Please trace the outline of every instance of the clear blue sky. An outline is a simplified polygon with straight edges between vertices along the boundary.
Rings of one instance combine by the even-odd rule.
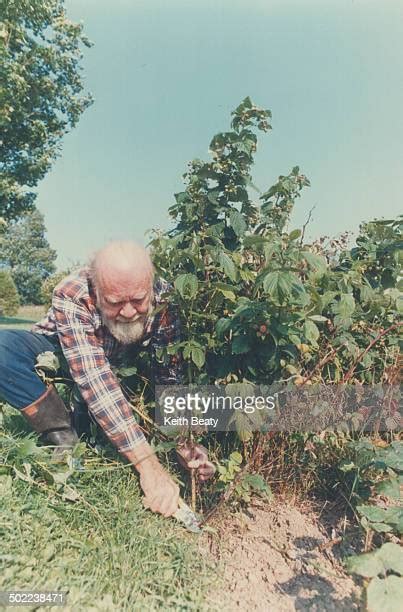
[[[230,113],[247,94],[257,105],[273,110],[273,130],[260,138],[254,173],[255,183],[263,190],[298,163],[313,185],[297,203],[292,226],[301,226],[312,206],[316,206],[307,236],[334,235],[345,229],[356,230],[361,221],[377,217],[389,218],[402,212],[403,170],[403,0],[113,0],[65,0],[69,19],[82,21],[95,46],[86,50],[83,64],[87,88],[94,94],[95,102],[82,117],[77,127],[63,141],[62,155],[38,189],[37,207],[45,214],[49,240],[59,254],[59,268],[85,259],[109,239],[132,238],[144,243],[146,230],[152,227],[169,228],[168,208],[173,202],[173,193],[180,190],[187,161],[195,157],[208,158],[208,144],[215,133],[229,128]]]

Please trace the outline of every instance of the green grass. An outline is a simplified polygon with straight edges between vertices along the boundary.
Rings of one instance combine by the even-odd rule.
[[[167,609],[180,610],[206,610],[212,607],[206,603],[205,594],[210,587],[213,574],[198,550],[198,536],[189,533],[173,519],[166,519],[143,508],[137,476],[116,455],[102,458],[87,450],[84,457],[85,471],[71,473],[67,485],[79,498],[74,502],[62,498],[68,488],[54,481],[69,467],[50,466],[50,451],[36,445],[36,438],[29,430],[23,418],[15,410],[5,407],[3,429],[0,425],[0,497],[2,501],[2,523],[0,527],[0,590],[68,590],[67,610],[113,610],[126,611]],[[43,306],[22,306],[15,317],[0,317],[0,329],[30,329],[45,313]]]
[[[32,325],[41,319],[45,315],[46,310],[43,306],[33,305],[20,306],[16,317],[8,317],[0,316],[0,329],[30,329]]]
[[[68,608],[75,610],[154,610],[163,609],[186,610],[206,610],[205,596],[212,574],[197,550],[198,536],[188,533],[172,519],[165,519],[144,509],[141,502],[141,493],[135,473],[121,462],[102,459],[89,451],[85,453],[85,472],[74,472],[69,478],[67,488],[58,481],[68,466],[53,466],[49,463],[50,451],[37,446],[35,436],[23,437],[24,423],[21,416],[6,408],[5,428],[0,430],[0,494],[2,501],[2,512],[0,570],[0,589],[68,590]],[[63,498],[63,494],[72,489],[79,497],[74,503]]]

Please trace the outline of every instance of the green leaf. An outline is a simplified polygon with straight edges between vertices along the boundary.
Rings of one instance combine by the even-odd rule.
[[[355,309],[355,302],[354,298],[352,294],[342,294],[339,302],[334,303],[332,306],[332,312],[338,315],[342,318],[347,318],[351,316]]]
[[[232,227],[236,235],[239,237],[243,236],[247,228],[247,226],[243,214],[234,208],[230,213],[229,218],[231,227]]]
[[[244,335],[240,336],[236,336],[233,338],[232,345],[232,353],[235,354],[240,354],[248,352],[250,350],[251,346],[248,336]]]
[[[383,522],[386,522],[393,527],[394,531],[400,534],[403,534],[403,507],[391,507],[386,510],[386,516]]]
[[[176,355],[179,351],[180,347],[180,343],[175,343],[167,345],[166,346],[166,351],[168,355]],[[193,314],[193,311],[190,312]],[[200,315],[198,316],[202,316],[204,315]]]
[[[396,612],[401,606],[403,598],[403,580],[396,576],[391,575],[383,579],[375,578],[371,581],[367,589],[367,606],[368,612]]]
[[[251,431],[243,429],[239,426],[236,429],[238,437],[243,443],[249,442],[253,437],[253,433]]]
[[[371,521],[380,523],[384,521],[385,515],[385,509],[374,506],[366,505],[357,506],[357,511]]]
[[[189,194],[185,191],[183,192],[175,193],[174,196],[178,204],[182,204],[189,200]]]
[[[339,468],[340,470],[346,473],[356,469],[356,466],[354,462],[352,461],[344,460],[340,463]]]
[[[278,245],[275,243],[266,243],[263,248],[263,250],[265,258],[265,264],[268,266],[273,256],[277,251],[278,253]]]
[[[305,291],[303,285],[296,275],[290,272],[285,272],[277,270],[266,274],[263,280],[263,289],[268,293],[270,297],[278,303],[281,303],[292,296],[292,297],[297,298],[305,295]]]
[[[382,560],[386,571],[393,571],[403,576],[403,548],[397,544],[390,542],[382,544],[381,548],[377,550],[377,554],[378,558]]]
[[[220,193],[221,192],[217,189],[213,189],[207,193],[207,197],[210,203],[217,205],[219,204],[218,199],[217,199]]]
[[[374,577],[384,572],[384,567],[382,561],[377,556],[377,551],[349,557],[344,561],[348,572],[353,573],[368,578]]]
[[[240,269],[239,272],[241,279],[245,281],[246,282],[251,282],[255,280],[256,274],[256,273],[251,270],[245,269]]]
[[[217,283],[219,282],[212,284],[212,289],[215,290],[219,291],[225,298],[230,300],[231,301],[236,301],[236,296],[234,292],[234,287],[231,285],[224,283]]]
[[[349,294],[342,294],[340,301],[333,304],[332,307],[332,311],[335,315],[334,322],[336,326],[342,328],[347,329],[351,326],[352,322],[351,316],[355,309],[355,301],[353,295]]]
[[[235,451],[230,454],[230,460],[238,465],[242,464],[243,459],[241,453],[237,452],[239,451]]]
[[[188,359],[191,353],[192,348],[192,344],[189,342],[184,346],[183,353],[183,357],[186,361]]]
[[[302,233],[300,229],[296,229],[292,231],[291,231],[288,237],[290,241],[292,241],[297,239],[301,236],[301,232]]]
[[[216,323],[215,327],[217,335],[219,339],[222,339],[226,333],[231,327],[231,319],[227,318],[220,318]]]
[[[301,340],[300,337],[294,334],[290,334],[289,337],[290,342],[295,345],[297,346],[297,345],[301,344]]]
[[[379,523],[388,524],[391,528],[390,530],[396,531],[398,533],[403,533],[403,508],[393,506],[386,509],[368,505],[357,506],[358,512],[364,516],[370,521],[374,523]]]
[[[128,367],[118,368],[117,372],[121,377],[126,378],[134,375],[137,374],[138,370],[136,366],[131,366],[133,367]]]
[[[390,497],[394,499],[400,499],[400,487],[398,478],[394,477],[380,482],[376,484],[375,489],[378,494],[383,495]]]
[[[387,448],[381,451],[378,451],[377,456],[389,467],[396,470],[403,472],[403,442],[395,441]]]
[[[234,302],[236,301],[236,296],[234,292],[227,290],[223,289],[219,289],[219,290],[226,299],[231,301]]]
[[[306,261],[309,267],[318,275],[322,276],[326,272],[328,265],[326,259],[322,256],[318,254],[307,251],[303,251],[302,254],[303,257]]]
[[[232,281],[236,281],[237,276],[237,272],[236,267],[233,261],[229,255],[223,251],[220,251],[219,256],[219,264],[221,268],[222,268],[224,272]]]
[[[260,474],[246,474],[243,480],[255,490],[260,492],[271,493],[271,489],[264,479]]]
[[[371,522],[370,524],[370,528],[374,531],[378,533],[387,533],[391,531],[391,526],[384,523],[375,523]]]
[[[203,348],[197,347],[194,346],[191,351],[191,357],[194,364],[200,369],[202,368],[205,362],[205,351]]]
[[[270,242],[269,238],[259,235],[252,234],[244,237],[244,241],[243,242],[245,247],[250,248],[248,247],[253,247],[261,245],[263,245]]]
[[[366,285],[365,285],[360,288],[360,297],[361,301],[365,304],[371,302],[374,298],[376,294],[376,293],[370,286]]]
[[[321,311],[325,310],[329,304],[333,301],[337,294],[337,292],[335,291],[325,291],[320,297],[318,296],[319,302],[320,300]]]
[[[177,290],[180,294],[182,298],[188,297],[192,298],[196,296],[198,289],[198,279],[194,274],[188,273],[186,274],[180,274],[175,280],[174,285]]]
[[[309,342],[315,346],[317,345],[317,341],[320,337],[320,333],[318,328],[314,322],[309,319],[305,321],[304,326],[304,333],[305,337]]]

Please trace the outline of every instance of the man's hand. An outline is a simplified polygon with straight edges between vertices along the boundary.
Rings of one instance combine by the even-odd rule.
[[[179,502],[179,488],[166,471],[160,465],[158,468],[140,471],[140,484],[145,496],[143,500],[144,506],[167,517],[171,516],[177,511]]]
[[[192,445],[188,442],[182,442],[176,450],[180,464],[187,469],[196,469],[198,477],[200,481],[205,481],[211,478],[215,472],[215,465],[208,460],[208,452],[206,448],[199,444]]]
[[[140,484],[144,494],[143,502],[144,506],[167,517],[171,516],[177,511],[179,503],[179,486],[172,479],[166,470],[162,467],[149,444],[145,442],[137,447],[133,450],[124,454],[128,459],[136,468],[140,475]]]

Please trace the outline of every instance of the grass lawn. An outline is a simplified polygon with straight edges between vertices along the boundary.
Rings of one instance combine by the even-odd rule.
[[[32,325],[41,319],[44,315],[47,309],[40,305],[27,305],[20,307],[16,316],[12,317],[4,317],[0,316],[0,329],[9,329],[13,328],[18,329],[30,329]]]
[[[205,610],[204,594],[211,579],[211,573],[197,550],[197,536],[187,532],[173,519],[166,519],[143,508],[138,480],[130,468],[120,461],[103,459],[88,450],[85,454],[85,470],[69,475],[67,489],[64,482],[68,465],[49,467],[50,450],[36,446],[34,436],[26,437],[24,420],[17,412],[7,407],[4,416],[4,428],[0,428],[0,494],[2,501],[2,511],[0,571],[0,590],[68,590],[67,610],[117,610],[121,611],[166,609],[183,610]],[[71,502],[71,490],[76,500]]]

